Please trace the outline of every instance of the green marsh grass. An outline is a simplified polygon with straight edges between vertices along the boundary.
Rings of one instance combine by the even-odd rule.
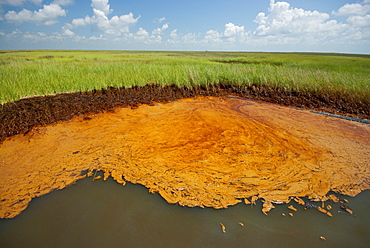
[[[15,101],[23,97],[38,95],[46,95],[59,93],[83,91],[111,87],[121,87],[142,86],[149,83],[164,85],[173,84],[186,87],[199,86],[208,86],[221,83],[240,85],[266,85],[280,90],[301,92],[309,94],[318,92],[338,97],[349,98],[353,101],[370,101],[370,56],[331,54],[261,53],[217,52],[155,52],[133,51],[66,51],[33,50],[29,51],[0,51],[0,103]]]

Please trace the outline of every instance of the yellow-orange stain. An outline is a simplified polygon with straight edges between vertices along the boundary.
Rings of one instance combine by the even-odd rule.
[[[223,223],[220,222],[221,228],[223,233],[226,233],[226,228]]]
[[[166,104],[143,105],[135,109],[125,108],[118,109],[113,113],[105,113],[76,118],[50,126],[37,128],[26,135],[19,135],[8,139],[0,145],[0,218],[12,218],[27,207],[32,198],[44,195],[56,189],[61,189],[86,176],[94,176],[96,170],[104,172],[104,180],[110,176],[123,186],[128,181],[146,186],[153,193],[159,193],[167,202],[192,207],[197,206],[204,207],[225,208],[243,201],[254,205],[257,199],[263,199],[263,210],[265,214],[277,203],[287,203],[292,200],[305,204],[299,197],[306,197],[311,200],[322,202],[330,198],[326,195],[330,190],[353,196],[369,188],[370,168],[368,162],[370,158],[370,126],[363,124],[319,115],[286,107],[237,99],[199,98],[182,100]]]
[[[291,205],[287,208],[294,211],[297,211],[297,209],[293,206]]]

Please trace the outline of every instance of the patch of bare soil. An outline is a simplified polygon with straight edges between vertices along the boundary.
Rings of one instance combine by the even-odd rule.
[[[352,196],[370,188],[370,125],[319,115],[289,107],[225,97],[231,93],[249,97],[254,95],[245,89],[228,87],[181,89],[174,87],[147,86],[143,88],[121,89],[26,99],[3,107],[3,114],[16,108],[23,118],[19,129],[6,129],[23,134],[6,139],[0,146],[0,196],[0,218],[12,218],[26,208],[32,199],[56,189],[61,189],[81,178],[94,175],[96,171],[104,171],[104,179],[110,176],[123,185],[128,181],[144,185],[153,193],[158,192],[167,202],[191,207],[198,206],[203,207],[224,208],[242,201],[252,205],[258,198],[264,201],[262,212],[266,213],[274,207],[273,203],[284,203],[294,200],[304,205],[303,196],[315,201],[337,200],[330,191]],[[173,100],[199,95],[215,95],[220,97],[200,97],[193,99]],[[32,127],[59,121],[62,117],[69,120],[42,127]],[[268,95],[268,90],[250,89],[260,95]],[[120,106],[135,106],[135,108],[116,108]],[[15,115],[11,124],[17,126]],[[28,100],[34,104],[27,105]],[[56,101],[51,99],[66,99]]]

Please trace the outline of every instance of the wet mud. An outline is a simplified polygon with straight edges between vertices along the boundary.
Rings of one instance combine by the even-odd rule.
[[[287,91],[283,89],[259,85],[246,86],[240,85],[226,84],[186,87],[180,88],[174,85],[164,86],[150,84],[141,87],[123,88],[116,88],[110,87],[106,89],[83,92],[69,93],[45,96],[41,96],[25,98],[18,101],[0,105],[0,143],[6,138],[18,134],[23,134],[27,133],[36,127],[44,126],[61,121],[69,120],[75,116],[112,111],[118,107],[136,107],[142,104],[166,103],[181,99],[199,96],[213,96],[218,97],[232,95],[251,99],[264,101],[281,105],[292,106],[305,109],[311,109],[324,112],[349,116],[370,120],[370,98],[362,101],[356,100],[349,94],[339,96],[334,94],[320,93]]]
[[[287,203],[293,200],[303,205],[308,204],[301,199],[305,197],[313,201],[336,200],[331,192],[352,196],[370,188],[370,172],[369,168],[370,154],[370,125],[319,115],[289,107],[225,97],[223,92],[214,90],[220,97],[205,97],[189,98],[171,102],[167,99],[152,101],[148,93],[148,104],[133,103],[137,108],[113,108],[103,113],[90,113],[48,126],[33,128],[25,134],[15,136],[7,139],[1,144],[0,165],[0,218],[12,218],[24,210],[32,199],[54,190],[61,189],[86,176],[101,180],[110,177],[124,186],[127,181],[143,185],[153,193],[159,193],[167,202],[184,206],[223,208],[242,202],[254,205],[257,199],[263,200],[263,211],[266,215],[277,203]],[[103,178],[96,177],[97,170],[104,172]],[[174,100],[179,93],[182,98],[181,91],[174,91]],[[77,105],[74,113],[82,113]]]

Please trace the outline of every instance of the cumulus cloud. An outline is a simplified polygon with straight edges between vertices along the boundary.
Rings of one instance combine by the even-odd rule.
[[[351,24],[352,26],[357,27],[361,27],[369,29],[370,27],[370,15],[365,15],[367,16],[350,16],[347,20],[347,22]]]
[[[81,26],[85,26],[89,24],[91,24],[91,18],[88,16],[84,17],[86,18],[81,18],[73,19],[72,21],[72,25],[70,25],[70,28],[73,28]]]
[[[270,0],[269,8],[264,12],[258,13],[254,20],[258,27],[253,30],[246,30],[247,24],[227,22],[220,30],[211,29],[203,33],[181,33],[181,30],[173,29],[169,31],[170,27],[165,17],[153,19],[153,23],[157,23],[158,27],[150,30],[141,27],[131,33],[132,26],[138,23],[140,16],[135,17],[130,11],[123,15],[115,15],[108,0],[91,0],[91,5],[92,14],[74,19],[65,25],[59,33],[46,34],[41,32],[20,34],[18,30],[8,34],[0,32],[1,37],[9,39],[19,39],[23,38],[31,41],[59,41],[63,40],[94,43],[105,44],[109,47],[114,44],[118,47],[123,44],[129,44],[134,48],[144,44],[158,44],[154,47],[169,48],[165,45],[172,45],[172,48],[179,49],[183,47],[194,49],[198,49],[202,47],[206,49],[243,49],[247,47],[262,49],[271,45],[293,49],[297,47],[303,47],[309,49],[311,45],[315,49],[324,45],[330,49],[333,44],[339,46],[351,44],[359,44],[363,46],[370,40],[370,0],[360,0],[353,4],[346,4],[332,13],[325,13],[317,11],[308,11],[301,8],[296,8],[284,0]],[[66,12],[61,6],[72,4],[73,0],[50,0],[51,4],[44,6],[37,11],[23,10],[18,12],[10,11],[3,17],[6,21],[14,23],[33,22],[37,24],[50,25],[56,22],[58,17],[66,16]],[[42,0],[0,0],[0,5],[7,3],[19,6],[26,3],[41,4]],[[96,32],[87,38],[78,35],[79,27],[87,27]]]
[[[190,44],[199,43],[198,36],[200,36],[194,33],[188,33],[184,35],[181,38],[183,42]]]
[[[262,12],[258,14],[254,21],[259,25],[256,30],[256,34],[265,36],[270,35],[290,35],[292,36],[304,33],[309,34],[307,33],[315,34],[332,30],[337,28],[337,22],[334,20],[329,20],[330,16],[326,13],[321,13],[317,11],[306,11],[302,9],[298,8],[291,8],[289,3],[285,2],[276,2],[272,0],[270,2],[269,14],[267,15]]]
[[[300,43],[305,44],[312,43],[328,42],[334,40],[340,40],[340,38],[353,32],[348,25],[331,19],[329,14],[316,11],[309,11],[299,8],[292,8],[288,2],[275,2],[274,0],[270,0],[270,6],[268,10],[268,14],[262,12],[257,15],[254,21],[258,26],[253,34],[256,38],[260,37],[264,42],[277,43]]]
[[[143,28],[139,28],[139,29],[136,33],[137,36],[144,37],[149,37],[149,33],[144,29]]]
[[[10,11],[5,14],[4,19],[9,22],[11,23],[15,23],[19,24],[25,22],[33,22],[40,25],[51,25],[57,22],[57,18],[61,16],[66,16],[66,10],[62,9],[61,5],[55,4],[51,4],[49,5],[43,5],[43,8],[36,11],[32,11],[25,9],[21,10],[20,12]]]
[[[138,22],[140,16],[135,18],[131,12],[127,14],[118,16],[118,14],[112,17],[108,16],[114,11],[111,8],[108,0],[92,0],[91,4],[93,15],[82,18],[77,18],[68,23],[62,28],[62,32],[65,36],[70,35],[72,36],[76,34],[72,30],[79,27],[90,26],[92,31],[97,31],[103,33],[98,36],[93,36],[87,39],[94,41],[99,40],[101,41],[109,39],[113,42],[123,42],[139,44],[140,43],[149,44],[158,43],[162,43],[164,33],[170,26],[166,23],[150,32],[141,27],[134,33],[130,33],[130,27]],[[157,19],[158,23],[165,21],[165,17]]]
[[[110,1],[106,0],[91,0],[91,6],[94,10],[103,12],[105,16],[109,15],[112,11],[113,13],[113,9],[110,9],[110,4],[107,3]]]
[[[364,41],[370,38],[370,17],[368,7],[365,1],[370,2],[370,0],[366,0],[359,4],[345,5],[332,14],[336,16],[340,15],[348,17],[345,23],[337,22],[330,14],[317,11],[309,11],[299,8],[292,7],[288,2],[271,0],[268,11],[259,13],[253,21],[259,25],[255,30],[246,31],[244,26],[239,26],[232,23],[226,23],[223,32],[212,30],[207,31],[202,41],[207,44],[231,45],[246,44],[257,47],[272,44],[276,44],[281,45],[288,44],[292,45],[297,44],[316,44],[315,46],[323,44],[341,44],[355,43],[360,40]]]
[[[158,28],[152,31],[152,34],[155,35],[159,35],[163,33],[167,28],[168,30],[169,25],[168,24],[164,24],[161,28]]]
[[[350,28],[357,31],[357,33],[356,37],[365,38],[370,38],[370,0],[366,0],[361,3],[351,4],[346,4],[340,8],[339,7],[338,11],[333,11],[332,14],[336,16],[347,17],[346,21]]]
[[[204,37],[204,41],[208,43],[218,43],[222,42],[222,37],[224,36],[217,31],[218,30],[211,30],[207,31],[205,36]]]
[[[339,16],[354,16],[352,15],[359,16],[364,15],[370,13],[370,4],[366,4],[364,1],[365,4],[358,4],[360,3],[354,4],[346,4],[340,8],[339,9],[338,11],[333,11],[332,14]]]
[[[178,36],[177,31],[177,29],[174,29],[172,32],[171,30],[170,37],[175,38]]]
[[[225,25],[225,29],[224,34],[225,37],[229,37],[237,35],[244,35],[244,26],[238,26],[232,23],[229,23]]]
[[[68,36],[73,36],[76,34],[72,31],[67,29],[65,30],[64,30],[62,34]]]
[[[134,34],[125,34],[124,40],[125,39],[126,41],[130,40],[133,40],[139,42],[147,44],[160,43],[162,42],[162,36],[156,31],[160,30],[162,30],[159,32],[168,28],[168,25],[163,25],[163,27],[161,28],[159,28],[152,32],[152,34],[151,34],[144,29],[143,28],[139,28],[139,30]]]
[[[94,9],[94,15],[92,19],[91,19],[93,24],[94,23],[98,29],[109,35],[116,35],[116,36],[129,32],[129,26],[136,23],[138,19],[139,18],[134,18],[132,13],[125,15],[118,16],[114,16],[110,19],[106,16],[105,16],[103,12]]]
[[[221,33],[220,33],[216,30],[211,30],[207,31],[205,36],[203,42],[208,43],[236,42],[237,43],[244,42],[246,37],[248,36],[248,32],[245,31],[244,26],[240,26],[236,25],[233,23],[227,23],[223,32]]]
[[[93,16],[86,16],[85,18],[81,18],[73,19],[71,23],[66,24],[63,28],[63,30],[70,30],[77,27],[89,25],[93,25],[95,29],[103,32],[108,35],[117,36],[124,34],[129,32],[129,27],[137,22],[140,17],[135,18],[131,12],[125,15],[118,16],[116,15],[109,19],[108,15],[114,11],[110,7],[109,0],[92,0],[91,6],[93,9]]]

